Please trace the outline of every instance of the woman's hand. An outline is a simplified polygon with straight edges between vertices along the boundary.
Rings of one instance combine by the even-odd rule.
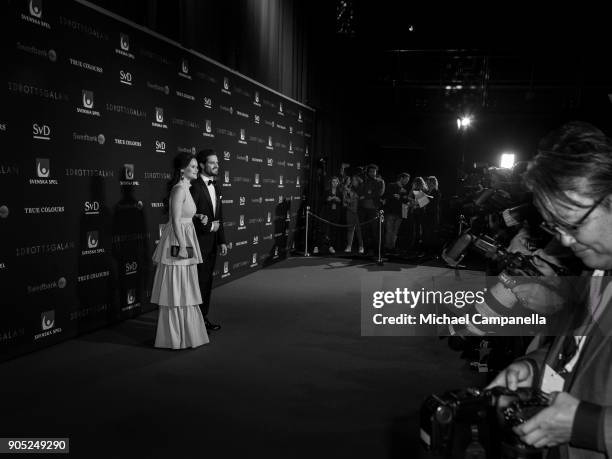
[[[188,253],[186,247],[181,247],[179,248],[178,257],[181,258],[187,259],[189,258]]]

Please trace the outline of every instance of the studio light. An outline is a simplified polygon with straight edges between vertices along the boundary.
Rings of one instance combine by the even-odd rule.
[[[457,118],[457,123],[458,129],[466,129],[470,126],[471,126],[472,121],[472,117],[470,116],[463,116],[459,118]]]
[[[502,168],[507,168],[509,169],[513,167],[515,162],[515,154],[513,153],[504,153],[501,155],[500,166]]]

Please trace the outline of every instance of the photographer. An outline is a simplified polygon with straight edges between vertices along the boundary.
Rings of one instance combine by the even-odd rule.
[[[544,345],[511,364],[496,377],[489,387],[504,386],[512,390],[518,387],[535,387],[554,395],[552,404],[514,429],[525,443],[538,447],[550,447],[547,457],[580,458],[603,458],[612,456],[612,339],[609,334],[612,329],[612,293],[602,271],[612,269],[612,141],[594,126],[580,122],[570,122],[550,135],[541,143],[539,152],[525,175],[525,181],[534,194],[534,202],[545,220],[545,226],[589,268],[593,270],[575,314],[580,320],[577,327],[568,323],[563,336],[557,336]]]

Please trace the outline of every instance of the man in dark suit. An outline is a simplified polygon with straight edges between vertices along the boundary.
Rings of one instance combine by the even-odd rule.
[[[545,221],[543,226],[555,235],[564,246],[569,247],[590,271],[583,288],[578,291],[577,300],[569,310],[570,318],[564,325],[562,333],[511,364],[497,376],[490,386],[505,386],[513,390],[518,387],[535,387],[552,395],[552,404],[514,429],[525,443],[539,447],[548,447],[547,458],[603,459],[612,457],[612,283],[609,276],[612,269],[612,141],[601,131],[588,123],[570,122],[542,142],[538,154],[525,174],[525,181],[534,194],[534,201]]]
[[[219,170],[218,157],[212,149],[204,149],[196,155],[200,171],[199,177],[193,181],[190,190],[196,205],[196,216],[194,216],[194,223],[204,263],[198,264],[198,274],[201,293],[203,302],[200,306],[205,322],[206,327],[208,331],[215,331],[220,329],[220,325],[210,322],[208,318],[213,277],[213,272],[217,254],[217,248],[220,247],[222,255],[227,255],[227,248],[223,228],[222,205],[218,186],[216,180]],[[203,216],[208,216],[208,221],[207,225],[202,224]]]

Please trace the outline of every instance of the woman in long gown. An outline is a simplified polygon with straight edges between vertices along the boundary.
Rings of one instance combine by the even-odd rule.
[[[202,302],[198,281],[197,264],[203,262],[192,218],[196,213],[196,207],[189,190],[191,180],[197,178],[198,170],[197,161],[194,155],[187,153],[181,153],[175,158],[173,178],[169,185],[169,222],[165,225],[158,245],[152,257],[157,266],[153,284],[151,302],[159,305],[155,347],[177,349],[200,346],[209,342],[204,320],[198,304]],[[206,216],[199,216],[206,225]]]

